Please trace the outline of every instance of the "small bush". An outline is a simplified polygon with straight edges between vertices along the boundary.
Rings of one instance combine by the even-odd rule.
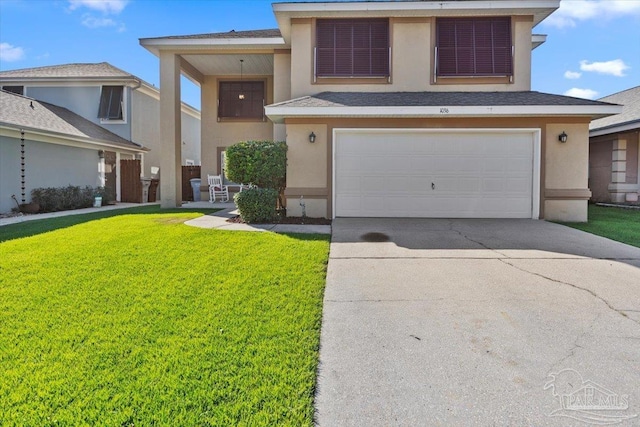
[[[58,188],[36,188],[31,191],[32,202],[40,204],[40,212],[51,212],[92,207],[96,191],[90,186],[83,187],[68,185],[70,186]]]
[[[276,212],[276,201],[278,197],[278,191],[270,188],[251,188],[238,193],[233,197],[240,213],[241,218],[248,223],[257,223],[270,222],[275,218]]]

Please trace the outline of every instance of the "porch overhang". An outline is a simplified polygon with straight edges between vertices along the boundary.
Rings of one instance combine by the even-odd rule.
[[[544,117],[554,116],[599,118],[619,113],[623,108],[618,105],[536,92],[503,92],[499,93],[467,92],[401,92],[379,93],[358,93],[326,92],[316,95],[303,97],[266,106],[265,113],[268,118],[275,123],[283,123],[286,118],[407,118],[484,117]]]

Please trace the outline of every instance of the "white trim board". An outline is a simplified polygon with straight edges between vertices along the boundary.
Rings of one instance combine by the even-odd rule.
[[[524,106],[520,105],[506,106],[449,106],[445,105],[439,106],[389,106],[335,107],[288,107],[282,103],[265,107],[265,115],[275,123],[283,122],[284,118],[295,117],[401,117],[409,118],[434,117],[490,117],[494,116],[507,117],[540,116],[583,116],[598,117],[616,114],[622,112],[622,107],[614,105],[598,105],[560,106],[542,105]]]
[[[533,138],[532,191],[532,204],[531,219],[539,219],[540,209],[541,149],[541,128],[441,128],[436,129],[416,128],[334,128],[332,134],[332,163],[331,167],[332,185],[331,192],[332,210],[331,215],[333,220],[336,216],[336,142],[339,134],[353,133],[361,133],[365,134],[378,133],[430,133],[434,134],[439,133],[478,133],[531,134]]]

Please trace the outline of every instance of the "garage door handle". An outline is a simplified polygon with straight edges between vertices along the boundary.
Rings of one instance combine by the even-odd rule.
[[[432,182],[431,184],[432,190],[435,190],[435,184]]]

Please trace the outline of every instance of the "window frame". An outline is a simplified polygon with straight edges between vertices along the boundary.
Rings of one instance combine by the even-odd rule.
[[[489,17],[452,17],[436,18],[434,37],[434,82],[441,78],[446,79],[474,79],[485,78],[491,80],[507,78],[509,82],[513,82],[515,53],[512,16],[493,16]],[[471,24],[473,36],[471,43],[466,46],[459,46],[457,38],[459,34],[457,28],[453,28],[455,43],[453,47],[442,47],[441,34],[441,23],[455,23],[462,23]],[[479,46],[480,42],[476,42],[477,36],[476,28],[483,23],[490,23],[491,39],[491,46]],[[444,49],[454,50],[455,59],[449,59],[454,62],[456,71],[452,72],[448,70],[442,71],[443,66],[441,62]],[[480,49],[490,49],[492,72],[478,71],[479,67],[488,63],[482,61],[488,58],[479,57],[478,53]],[[458,56],[465,49],[471,54],[466,65],[471,66],[474,71],[457,71],[460,67],[465,65],[463,61],[461,66]],[[507,30],[500,34],[495,35],[494,29],[496,24],[507,25]],[[495,40],[495,36],[499,38],[506,37],[508,43],[504,42],[501,46],[500,40]],[[495,60],[498,53],[503,55],[504,61]]]
[[[100,94],[98,106],[98,118],[101,124],[127,124],[127,105],[128,101],[127,90],[127,86],[123,85],[102,85],[100,88]],[[120,102],[121,105],[120,110],[122,118],[109,118],[101,117],[101,109],[103,100],[104,88],[122,88],[122,98]]]
[[[218,80],[218,91],[217,96],[218,100],[217,111],[217,121],[265,121],[266,119],[264,108],[267,102],[267,84],[266,79],[250,79],[246,80],[234,79]],[[230,107],[223,107],[223,103],[226,99],[223,95],[223,86],[230,85],[232,84],[249,85],[260,85],[262,93],[261,105],[261,116],[255,115],[228,115],[226,109]],[[240,92],[247,92],[241,88]],[[249,102],[253,101],[257,103],[257,100],[249,100]]]
[[[352,80],[363,79],[368,80],[383,79],[388,82],[391,77],[391,23],[389,18],[328,18],[315,20],[315,45],[313,49],[314,60],[313,69],[314,82],[324,79],[347,79]],[[358,24],[368,24],[368,46],[356,47],[354,42],[357,35],[355,31]],[[337,42],[344,39],[336,36],[336,25],[349,26],[351,31],[350,46],[337,47]],[[333,47],[322,46],[322,40],[327,36],[321,31],[326,31],[325,26],[333,26]],[[339,60],[337,56],[346,54],[349,56],[350,72],[342,72],[338,70]],[[324,71],[323,67],[330,64],[323,64],[323,57],[327,52],[332,52],[333,72]],[[367,58],[369,63],[369,72],[357,72],[356,67],[361,66]],[[371,24],[384,24],[384,31],[376,34]],[[383,37],[385,47],[374,46],[375,37]],[[383,66],[383,71],[379,72],[373,68]],[[377,64],[373,61],[385,58]],[[358,63],[358,59],[363,62]]]

